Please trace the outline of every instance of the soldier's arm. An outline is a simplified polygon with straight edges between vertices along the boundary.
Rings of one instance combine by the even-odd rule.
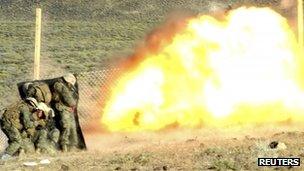
[[[30,111],[28,106],[24,105],[23,104],[20,108],[21,119],[23,123],[25,128],[27,129],[35,127],[34,126],[34,122],[32,121],[31,120],[31,115],[32,113]]]
[[[27,91],[27,92],[26,96],[29,97],[35,97],[36,91],[34,87],[30,87]]]
[[[64,83],[56,83],[55,86],[55,90],[58,90],[61,94],[63,102],[70,107],[72,107],[76,106],[76,102],[71,91],[69,91],[69,89],[64,85],[62,84]]]
[[[58,93],[60,93],[62,90],[63,84],[60,82],[56,82],[54,85],[54,91]]]
[[[76,106],[76,102],[71,91],[69,91],[67,87],[64,87],[63,90],[63,99],[67,105],[70,105],[68,106],[72,107]]]

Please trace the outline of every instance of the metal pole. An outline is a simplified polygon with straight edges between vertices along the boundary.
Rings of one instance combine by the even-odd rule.
[[[304,25],[303,22],[303,0],[298,0],[297,7],[298,11],[297,9],[298,16],[297,14],[298,18],[297,16],[298,30],[298,39],[299,45],[303,53],[303,50],[303,25]]]
[[[35,49],[34,66],[34,79],[37,80],[39,79],[40,69],[40,54],[41,38],[41,8],[37,8],[36,11],[36,21],[35,38]]]

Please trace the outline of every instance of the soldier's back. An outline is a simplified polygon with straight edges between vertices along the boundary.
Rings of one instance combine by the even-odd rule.
[[[76,104],[76,100],[73,95],[73,91],[62,81],[57,81],[54,85],[54,100],[57,102],[61,102],[65,105],[71,107],[75,106]]]
[[[30,97],[34,97],[39,102],[43,102],[47,104],[49,104],[51,102],[52,98],[52,94],[50,88],[48,84],[44,82],[34,82],[31,86],[27,92],[27,95]]]
[[[20,112],[22,109],[27,107],[26,103],[24,101],[20,100],[17,102],[16,102],[8,107],[6,109],[1,118],[1,126],[4,127],[14,127],[18,129],[19,130],[21,130],[23,127],[20,121]]]

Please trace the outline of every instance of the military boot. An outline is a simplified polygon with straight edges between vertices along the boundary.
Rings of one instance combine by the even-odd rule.
[[[20,157],[24,157],[25,155],[25,150],[24,149],[20,149],[19,151],[19,155]]]
[[[38,148],[36,148],[36,152],[37,154],[41,154],[41,150],[38,146]]]
[[[71,146],[70,149],[70,151],[75,152],[79,152],[81,150],[76,146]]]
[[[67,145],[63,145],[62,148],[62,152],[68,152],[68,148]]]

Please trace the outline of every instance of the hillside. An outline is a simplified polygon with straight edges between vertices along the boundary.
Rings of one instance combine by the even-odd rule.
[[[258,6],[278,6],[279,2],[275,0],[267,1],[248,0],[244,1],[229,0],[224,3],[213,1],[181,0],[176,1],[162,0],[145,1],[137,0],[70,0],[66,1],[58,0],[41,0],[38,6],[42,6],[43,16],[41,64],[42,75],[45,76],[58,73],[69,72],[83,72],[96,70],[100,70],[105,61],[115,57],[123,57],[132,52],[135,45],[144,38],[146,34],[161,23],[165,21],[165,18],[173,12],[178,15],[202,13],[205,13],[216,8],[227,8],[228,5],[237,6],[240,4],[254,4]],[[0,0],[0,94],[1,98],[0,103],[1,108],[17,99],[16,83],[22,81],[32,79],[33,67],[35,24],[34,20],[36,3],[32,0],[17,1],[9,0]]]

